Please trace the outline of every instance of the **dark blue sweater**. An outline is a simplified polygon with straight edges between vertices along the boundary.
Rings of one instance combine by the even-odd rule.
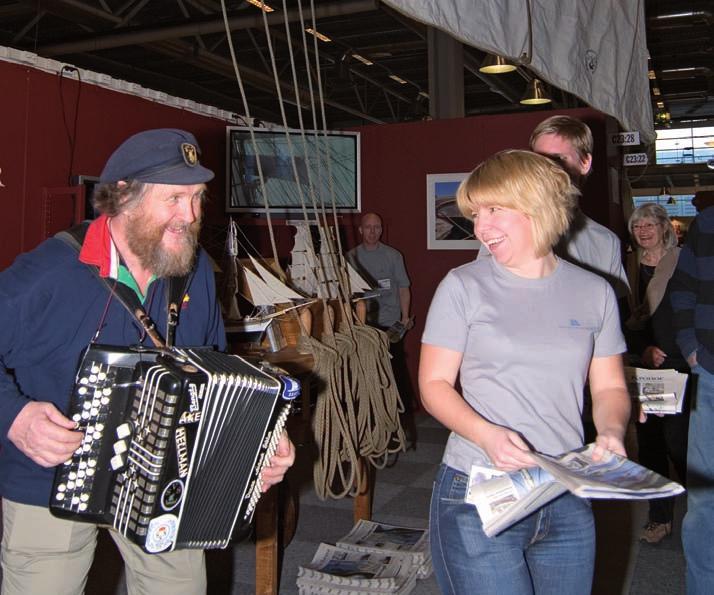
[[[668,287],[674,312],[674,325],[677,341],[682,353],[685,358],[697,351],[697,363],[709,372],[714,374],[714,207],[709,207],[699,214],[689,227],[686,245],[682,248],[677,267]]]
[[[19,256],[11,266],[0,274],[0,425],[0,495],[15,502],[48,506],[54,469],[42,468],[19,451],[7,438],[8,431],[20,410],[31,400],[53,402],[62,413],[66,412],[80,355],[97,330],[110,297],[108,290],[78,258],[77,252],[60,240],[51,238],[31,252]],[[225,350],[225,333],[215,290],[214,274],[207,255],[201,251],[182,309],[176,335],[176,346],[212,345]],[[111,299],[97,342],[117,346],[137,344],[141,335],[139,324],[116,299]],[[166,327],[165,281],[156,279],[149,287],[145,308],[162,335]]]

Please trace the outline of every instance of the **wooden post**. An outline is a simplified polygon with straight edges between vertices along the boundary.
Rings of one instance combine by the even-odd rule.
[[[278,518],[278,485],[262,495],[258,503],[255,514],[256,520],[255,528],[256,536],[256,595],[277,595],[279,583]]]

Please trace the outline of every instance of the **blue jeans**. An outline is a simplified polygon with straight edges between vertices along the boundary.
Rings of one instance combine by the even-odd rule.
[[[595,528],[590,502],[567,493],[494,537],[484,535],[480,518],[474,506],[464,502],[468,484],[468,476],[442,464],[436,478],[432,495],[430,515],[430,536],[433,567],[441,592],[450,595],[526,595],[530,594],[575,595],[589,595],[591,591],[595,553]]]
[[[691,370],[697,377],[696,401],[693,403],[690,416],[689,437],[687,460],[687,511],[683,524],[682,534],[684,551],[687,564],[687,594],[692,595],[714,594],[714,548],[711,543],[714,532],[714,376],[699,365]]]

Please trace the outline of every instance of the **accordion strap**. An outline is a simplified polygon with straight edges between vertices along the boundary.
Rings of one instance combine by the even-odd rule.
[[[167,318],[166,341],[164,342],[157,330],[154,323],[145,311],[136,294],[131,288],[119,282],[112,283],[106,278],[101,276],[97,267],[93,265],[87,265],[97,279],[106,286],[110,293],[114,295],[130,314],[135,317],[152,341],[158,347],[170,347],[174,345],[176,329],[179,319],[180,307],[191,277],[191,273],[178,277],[168,277],[166,294],[167,300]],[[59,232],[54,236],[79,252],[80,251],[89,225],[89,221],[85,221],[69,229]]]

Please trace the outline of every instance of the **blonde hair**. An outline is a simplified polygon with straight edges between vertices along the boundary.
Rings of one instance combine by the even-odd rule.
[[[545,256],[569,228],[576,209],[579,192],[563,169],[548,158],[525,150],[507,150],[498,153],[476,167],[457,189],[457,204],[464,217],[472,218],[474,211],[483,206],[499,206],[514,209],[526,215],[531,222],[535,252],[538,257]]]

